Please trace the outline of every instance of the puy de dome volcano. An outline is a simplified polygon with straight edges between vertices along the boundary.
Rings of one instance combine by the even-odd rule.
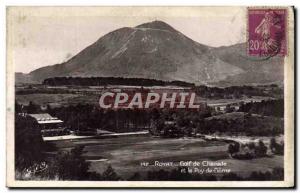
[[[154,21],[133,27],[124,27],[108,33],[64,63],[43,67],[35,70],[26,75],[26,78],[30,77],[31,80],[41,82],[46,78],[71,76],[74,77],[115,77],[146,78],[164,80],[178,80],[200,84],[207,84],[221,82],[228,84],[245,84],[273,82],[282,81],[283,77],[283,69],[280,58],[272,58],[268,60],[254,60],[246,56],[246,44],[242,44],[226,47],[213,48],[199,43],[192,40],[162,21]]]

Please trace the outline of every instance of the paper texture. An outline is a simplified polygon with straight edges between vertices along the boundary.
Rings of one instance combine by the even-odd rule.
[[[235,7],[7,7],[7,187],[123,187],[127,188],[142,187],[152,188],[159,187],[294,187],[294,12],[293,7]]]

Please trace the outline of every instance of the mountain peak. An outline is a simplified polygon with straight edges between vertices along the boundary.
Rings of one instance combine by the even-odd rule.
[[[168,24],[162,21],[157,20],[150,22],[139,25],[134,28],[148,28],[161,30],[176,31],[175,29]]]
[[[154,21],[142,24],[135,27],[124,27],[111,32],[103,36],[69,60],[63,63],[51,66],[44,67],[33,71],[27,76],[20,74],[16,74],[16,78],[21,82],[27,82],[28,79],[39,82],[43,81],[45,78],[58,77],[68,77],[72,76],[77,77],[114,77],[137,78],[145,78],[172,81],[170,80],[177,80],[201,84],[209,84],[216,83],[232,85],[241,84],[274,82],[282,79],[282,62],[280,62],[274,57],[269,60],[263,61],[256,61],[247,59],[245,46],[234,46],[211,49],[211,48],[193,41],[163,21]],[[257,64],[257,71],[253,70],[253,64]]]

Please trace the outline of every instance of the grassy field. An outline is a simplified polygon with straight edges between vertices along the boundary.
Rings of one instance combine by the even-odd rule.
[[[229,158],[227,151],[227,144],[222,142],[214,141],[208,141],[198,138],[166,139],[147,136],[135,136],[133,137],[114,138],[106,139],[90,139],[67,141],[62,141],[54,142],[59,149],[68,149],[77,145],[85,145],[85,158],[91,162],[90,170],[102,173],[106,169],[108,165],[112,166],[118,174],[125,178],[131,177],[134,172],[137,172],[144,174],[150,170],[156,170],[163,169],[167,170],[172,169],[176,166],[162,167],[153,166],[155,161],[167,162],[192,161],[205,161],[209,160],[214,161],[224,161],[228,163],[228,168],[241,175],[246,176],[253,171],[265,171],[277,167],[283,167],[283,156],[278,156],[270,158],[262,158],[250,160],[238,160]],[[141,165],[142,162],[149,162],[151,166],[146,167]]]
[[[42,105],[48,104],[55,107],[57,106],[70,105],[75,105],[79,103],[97,104],[99,100],[99,96],[95,95],[91,95],[87,96],[78,94],[43,94],[39,93],[39,94],[16,95],[16,101],[21,104],[28,105],[30,101],[34,102],[35,104]]]
[[[41,105],[45,105],[49,104],[50,106],[55,107],[70,105],[75,105],[79,103],[96,104],[98,104],[100,95],[94,94],[89,94],[85,95],[81,94],[64,94],[60,93],[54,94],[37,93],[33,94],[28,94],[16,95],[16,101],[21,104],[26,105],[28,105],[30,101],[34,102],[36,104]],[[197,102],[204,102],[208,104],[214,104],[231,103],[235,102],[237,103],[242,101],[242,100],[238,99],[217,99],[219,100],[211,99],[195,99],[200,101]],[[263,97],[254,97],[250,99],[243,99],[244,102],[250,100],[254,101],[261,101],[262,99],[268,99],[268,97],[263,98]]]

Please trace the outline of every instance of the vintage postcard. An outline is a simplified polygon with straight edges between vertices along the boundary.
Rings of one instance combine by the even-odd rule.
[[[294,7],[288,7],[102,7],[19,7],[9,6],[7,10],[7,187],[87,187],[130,188],[139,187],[152,188],[183,187],[187,188],[206,187],[294,187]]]

